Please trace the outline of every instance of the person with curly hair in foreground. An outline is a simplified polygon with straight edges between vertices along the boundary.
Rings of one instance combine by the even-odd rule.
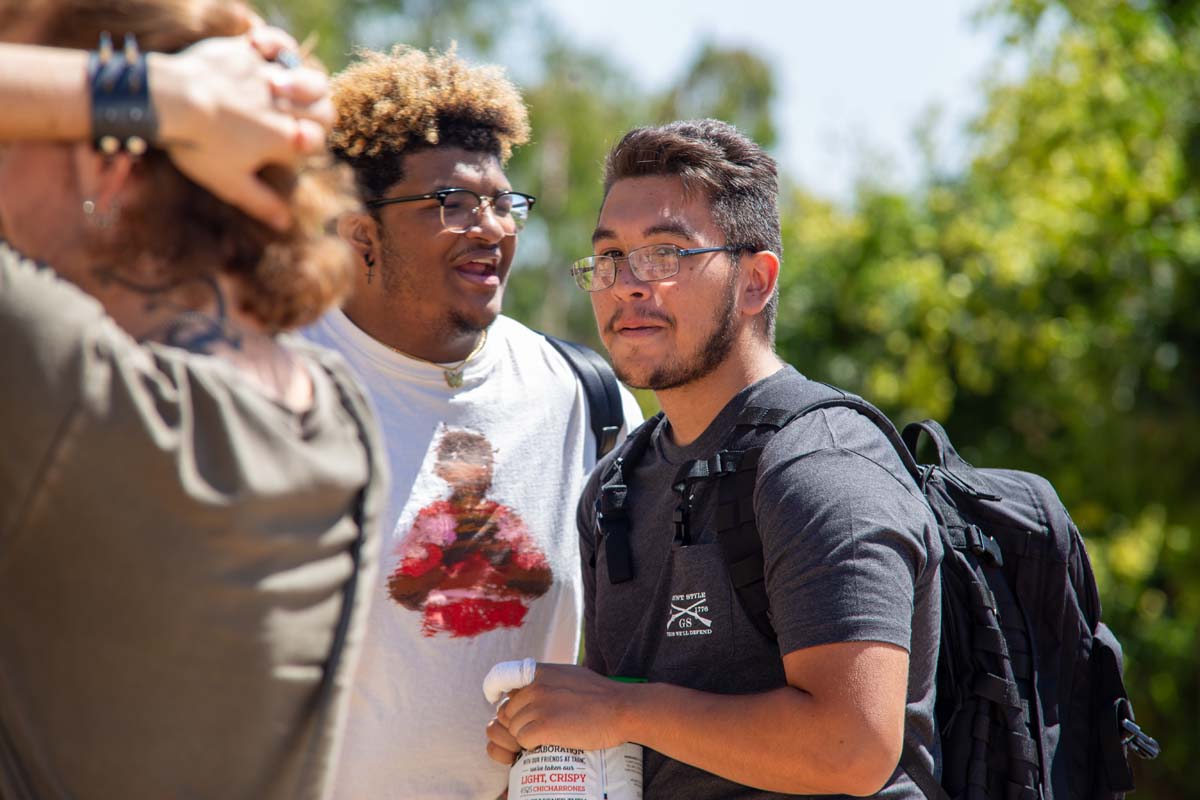
[[[343,215],[338,230],[359,256],[353,296],[342,311],[333,310],[306,332],[313,340],[341,351],[364,382],[379,412],[395,485],[384,518],[380,578],[374,596],[336,784],[338,798],[497,798],[506,786],[506,770],[486,757],[479,732],[492,714],[479,688],[492,664],[531,652],[546,661],[574,662],[578,649],[581,612],[580,566],[571,510],[598,452],[584,394],[572,369],[545,337],[499,314],[520,231],[535,202],[506,179],[504,163],[529,135],[526,109],[517,90],[496,66],[472,66],[456,55],[397,47],[389,53],[366,53],[334,80],[335,121],[330,141],[334,154],[352,167],[366,210]],[[628,392],[621,392],[627,420],[641,417]]]
[[[0,408],[0,790],[2,798],[324,798],[371,582],[377,505],[386,470],[367,403],[341,359],[284,333],[317,317],[350,289],[350,253],[329,227],[338,212],[358,206],[350,183],[323,150],[331,115],[325,76],[317,70],[269,63],[265,58],[296,59],[291,38],[262,24],[241,4],[215,0],[0,0],[0,102],[23,111],[0,119]]]

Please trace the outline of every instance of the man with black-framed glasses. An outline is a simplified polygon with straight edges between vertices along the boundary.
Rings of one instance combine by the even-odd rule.
[[[383,551],[337,774],[335,797],[494,800],[504,789],[507,772],[484,754],[479,733],[492,712],[478,689],[491,664],[525,651],[549,661],[575,661],[583,606],[573,508],[599,448],[588,421],[591,409],[571,367],[543,336],[500,314],[502,297],[521,233],[536,199],[510,185],[503,167],[512,150],[528,139],[527,112],[516,89],[496,67],[472,67],[452,53],[438,54],[398,48],[388,54],[368,53],[333,80],[336,120],[330,142],[335,155],[351,166],[366,209],[342,216],[338,231],[359,255],[355,292],[342,311],[331,312],[307,332],[311,339],[339,350],[365,384],[379,413],[394,484],[383,518]],[[641,416],[627,391],[614,404],[635,422]]]
[[[586,667],[539,663],[532,683],[510,694],[487,729],[491,757],[505,764],[520,750],[546,744],[596,751],[630,741],[643,745],[644,798],[711,799],[862,795],[913,799],[923,797],[898,760],[936,775],[938,748],[934,717],[934,681],[940,621],[940,541],[928,504],[870,409],[782,363],[773,350],[781,244],[775,163],[762,149],[725,122],[702,120],[631,130],[609,154],[592,255],[574,261],[570,272],[591,298],[599,330],[619,376],[631,386],[653,389],[663,409],[598,466],[580,499],[577,518],[584,575]]]
[[[525,225],[536,198],[530,195],[509,190],[502,191],[493,196],[482,196],[466,188],[448,188],[422,194],[366,200],[365,205],[369,208],[375,209],[394,204],[425,201],[436,201],[440,209],[440,218],[444,229],[452,233],[465,234],[478,225],[480,214],[488,207],[506,235],[515,236]]]

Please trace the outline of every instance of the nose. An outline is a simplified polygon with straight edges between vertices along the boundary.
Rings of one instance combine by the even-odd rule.
[[[647,297],[649,293],[649,284],[636,276],[627,259],[623,259],[616,262],[615,267],[616,272],[613,285],[608,289],[618,298],[624,300],[643,298]]]
[[[511,234],[515,235],[515,231],[511,231],[503,224],[495,210],[491,198],[482,198],[480,204],[474,212],[473,225],[466,231],[467,235],[489,242],[496,243]]]

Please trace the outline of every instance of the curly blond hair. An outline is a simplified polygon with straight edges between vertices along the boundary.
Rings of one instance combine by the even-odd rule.
[[[450,146],[494,154],[505,164],[514,149],[529,139],[528,113],[520,94],[499,66],[472,66],[457,56],[454,46],[444,52],[426,52],[398,44],[387,54],[366,50],[359,51],[357,61],[333,79],[333,102],[338,116],[328,142],[333,153],[353,167],[363,199],[374,199],[403,178],[403,155],[438,146]]]

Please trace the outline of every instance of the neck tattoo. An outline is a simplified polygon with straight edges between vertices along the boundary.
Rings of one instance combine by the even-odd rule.
[[[392,351],[411,359],[436,366],[442,370],[444,379],[449,388],[460,388],[463,384],[465,367],[484,347],[487,337],[487,329],[483,329],[476,345],[466,357],[456,364],[448,366],[416,356],[384,343]]]

